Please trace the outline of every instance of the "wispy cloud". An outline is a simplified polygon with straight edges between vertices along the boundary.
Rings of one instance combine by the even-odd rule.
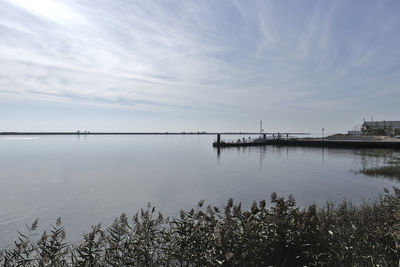
[[[204,111],[257,114],[285,109],[313,109],[318,106],[321,112],[332,112],[336,107],[352,108],[360,101],[370,101],[367,96],[379,89],[379,97],[400,97],[400,92],[392,89],[400,82],[399,67],[400,52],[397,47],[400,40],[399,4],[395,1],[364,2],[332,1],[250,1],[65,1],[43,0],[33,1],[5,0],[0,3],[1,14],[0,23],[0,93],[27,99],[43,98],[49,101],[73,102],[163,112],[193,109],[199,112]]]

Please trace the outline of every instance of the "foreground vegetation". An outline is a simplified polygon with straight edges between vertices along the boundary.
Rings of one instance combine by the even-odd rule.
[[[199,203],[195,210],[182,211],[179,218],[170,219],[165,218],[150,205],[132,218],[123,214],[108,228],[102,229],[100,225],[93,227],[91,232],[85,235],[79,244],[74,245],[65,243],[65,232],[59,219],[50,231],[35,238],[34,234],[38,224],[37,220],[29,227],[27,233],[21,233],[14,245],[0,252],[0,263],[4,266],[219,266],[376,266],[398,266],[400,254],[400,190],[395,188],[393,194],[385,190],[385,195],[372,203],[355,206],[345,202],[338,205],[328,204],[319,210],[314,204],[302,210],[295,203],[292,197],[286,200],[272,193],[270,206],[264,201],[254,203],[250,210],[243,210],[240,203],[235,205],[231,199],[222,211],[215,207],[203,207],[203,202]]]

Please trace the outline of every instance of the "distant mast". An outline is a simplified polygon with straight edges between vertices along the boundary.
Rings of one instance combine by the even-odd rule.
[[[263,120],[258,121],[260,122],[260,137],[262,137],[263,132],[262,121]]]

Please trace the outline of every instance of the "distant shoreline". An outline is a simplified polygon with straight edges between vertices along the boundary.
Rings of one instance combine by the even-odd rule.
[[[0,135],[58,135],[215,135],[219,134],[224,135],[258,135],[261,133],[251,132],[0,132]],[[307,133],[288,133],[294,135],[303,135]],[[263,133],[268,135],[277,134],[275,133]],[[281,134],[286,134],[285,132]]]

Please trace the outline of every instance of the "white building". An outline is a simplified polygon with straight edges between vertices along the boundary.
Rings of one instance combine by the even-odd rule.
[[[399,135],[400,133],[400,121],[365,121],[362,126],[362,132],[363,134],[372,135]]]

